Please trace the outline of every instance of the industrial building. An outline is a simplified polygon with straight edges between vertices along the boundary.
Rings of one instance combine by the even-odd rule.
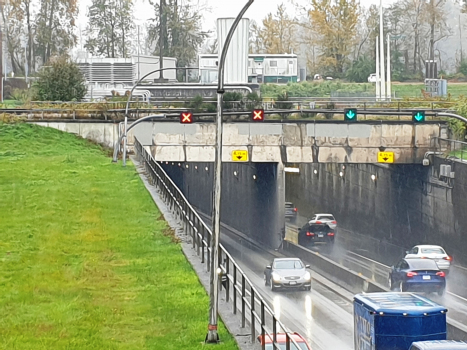
[[[247,71],[249,83],[272,83],[285,84],[289,82],[298,82],[298,59],[296,54],[249,54]],[[201,83],[207,84],[217,82],[217,68],[218,54],[199,54],[199,78]],[[238,67],[233,67],[232,69],[238,69]]]

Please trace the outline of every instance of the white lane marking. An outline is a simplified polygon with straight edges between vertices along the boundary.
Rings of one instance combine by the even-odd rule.
[[[453,293],[449,291],[447,291],[448,294],[460,299],[466,302],[467,302],[467,298],[465,298],[456,294]]]
[[[459,265],[452,265],[456,268],[460,268],[458,269],[466,270],[467,272],[467,268]]]

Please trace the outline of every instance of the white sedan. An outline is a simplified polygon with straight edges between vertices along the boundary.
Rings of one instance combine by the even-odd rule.
[[[433,245],[417,245],[410,250],[406,252],[405,258],[423,258],[430,259],[434,260],[437,264],[439,269],[447,272],[450,267],[452,259],[441,246]]]

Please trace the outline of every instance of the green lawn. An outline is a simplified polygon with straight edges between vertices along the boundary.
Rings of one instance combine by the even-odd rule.
[[[21,102],[14,100],[4,100],[3,103],[0,103],[0,108],[14,108],[22,104]]]
[[[209,299],[171,231],[155,206],[131,163],[126,168],[112,163],[108,155],[99,147],[77,137],[47,128],[24,124],[0,125],[0,349],[97,349],[203,349],[207,348],[227,350],[237,349],[236,342],[221,323],[219,331],[222,345],[204,345],[203,341],[207,331]]]
[[[265,84],[261,85],[261,96],[264,98],[275,98],[287,91],[288,97],[330,97],[332,92],[338,94],[344,97],[348,94],[358,96],[366,96],[375,94],[375,85],[367,83],[346,83],[338,81],[327,81],[318,83],[309,81],[310,82],[290,83],[286,85],[276,84]],[[425,87],[424,83],[405,83],[393,82],[391,86],[392,94],[399,98],[412,98],[423,97],[422,91]],[[456,98],[462,95],[467,97],[467,83],[460,83],[448,82],[448,92],[451,96]]]
[[[459,151],[453,151],[448,154],[451,156],[456,157],[462,160],[467,160],[467,149],[466,149],[462,151],[458,150]]]
[[[425,89],[425,85],[422,83],[392,83],[392,94],[396,93],[396,97],[422,97],[421,89]],[[448,92],[453,96],[451,97],[467,96],[467,83],[448,83]]]

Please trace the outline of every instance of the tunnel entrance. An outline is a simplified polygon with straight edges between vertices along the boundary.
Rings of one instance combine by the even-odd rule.
[[[221,222],[231,227],[252,239],[273,249],[278,247],[280,243],[280,233],[284,226],[284,205],[283,176],[278,163],[237,163],[223,163],[222,172]],[[214,172],[214,163],[210,162],[197,163],[185,162],[162,162],[161,165],[175,183],[182,191],[187,198],[200,212],[212,216],[212,207]]]

